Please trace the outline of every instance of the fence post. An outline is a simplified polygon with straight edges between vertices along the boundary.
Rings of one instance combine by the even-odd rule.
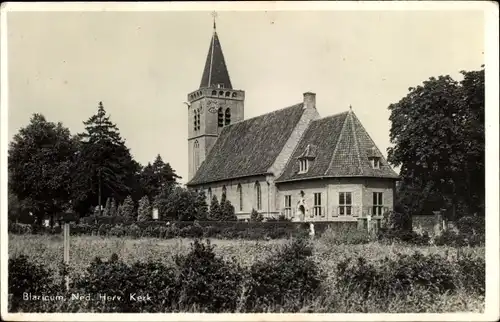
[[[69,258],[70,240],[70,226],[68,222],[65,222],[64,225],[64,263],[69,266]],[[69,277],[67,274],[65,277],[66,286],[66,290],[70,289],[69,288]]]

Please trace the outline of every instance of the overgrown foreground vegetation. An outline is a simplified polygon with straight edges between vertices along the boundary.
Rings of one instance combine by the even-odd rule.
[[[484,308],[485,276],[484,247],[465,248],[398,245],[385,245],[377,243],[354,245],[332,245],[326,235],[312,242],[302,237],[285,240],[260,241],[228,240],[221,241],[140,239],[108,238],[81,236],[72,239],[70,267],[62,266],[62,241],[59,236],[13,236],[9,240],[9,311],[14,312],[260,312],[323,312],[338,313],[361,312],[482,312]],[[23,300],[23,293],[62,295],[65,300]],[[130,294],[150,296],[151,300],[139,301],[130,298]],[[122,297],[113,301],[101,301],[99,294]],[[70,276],[70,290],[65,292],[65,276]],[[73,294],[79,294],[83,298],[71,300]]]

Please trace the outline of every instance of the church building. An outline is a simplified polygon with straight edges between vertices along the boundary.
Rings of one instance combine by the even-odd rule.
[[[254,208],[266,218],[284,216],[295,221],[355,221],[361,218],[381,216],[384,212],[393,209],[395,186],[398,176],[390,166],[351,108],[334,115],[322,117],[318,113],[315,93],[304,92],[302,101],[292,106],[283,108],[249,119],[244,118],[245,91],[233,88],[214,21],[214,29],[200,85],[198,89],[188,95],[188,106],[189,128],[188,132],[189,160],[188,188],[204,190],[208,205],[215,194],[219,201],[223,193],[233,205],[238,219],[247,219]]]

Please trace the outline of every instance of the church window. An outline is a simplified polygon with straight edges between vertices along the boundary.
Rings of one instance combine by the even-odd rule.
[[[229,108],[228,107],[225,111],[225,120],[224,124],[227,125],[229,125],[231,121],[231,112]]]
[[[224,116],[222,108],[219,108],[218,111],[218,127],[223,127],[224,125]]]
[[[350,192],[340,192],[339,195],[339,215],[346,215],[350,216],[352,213],[352,193]]]
[[[229,97],[231,93],[230,92],[226,92],[225,95],[227,97]]]
[[[194,170],[196,171],[198,169],[199,165],[199,145],[198,141],[195,141],[193,147],[193,158]]]
[[[299,173],[306,173],[308,170],[308,160],[306,159],[300,159],[299,162]]]
[[[235,92],[233,92],[232,95],[233,98],[237,96],[237,93]]]
[[[224,88],[225,87],[223,83],[220,83],[216,85],[218,86],[216,87],[220,88]]]
[[[321,193],[314,193],[314,206],[313,210],[314,212],[314,216],[323,216],[321,200]]]
[[[241,184],[238,184],[237,189],[238,194],[239,198],[239,211],[243,211],[243,197],[242,188]]]
[[[215,90],[212,91],[212,96],[216,96],[217,95],[217,91]]]
[[[261,210],[262,208],[261,187],[259,182],[256,182],[255,185],[255,196],[256,206],[257,210]]]
[[[291,218],[292,216],[291,199],[291,195],[285,195],[284,204],[284,214],[286,218]]]
[[[224,94],[224,92],[223,91],[219,91],[219,96],[223,96]]]

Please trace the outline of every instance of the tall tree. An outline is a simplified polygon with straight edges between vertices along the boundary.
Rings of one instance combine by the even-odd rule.
[[[468,72],[462,71],[463,79],[460,83],[448,76],[432,77],[421,85],[410,89],[410,93],[398,102],[389,106],[391,123],[390,138],[395,147],[389,149],[388,161],[397,166],[401,166],[401,175],[403,179],[402,191],[407,200],[418,200],[422,203],[432,204],[436,208],[448,208],[454,218],[459,213],[484,211],[484,69],[478,71]]]
[[[100,101],[98,108],[97,113],[84,122],[85,128],[85,132],[78,135],[80,142],[80,151],[78,161],[78,172],[80,175],[74,184],[74,191],[76,196],[81,196],[79,201],[83,204],[82,208],[87,209],[89,203],[92,204],[102,205],[103,201],[110,197],[120,201],[124,200],[126,196],[131,194],[140,170],[140,165],[132,159],[130,152],[120,134],[117,125],[112,123]]]
[[[41,114],[34,114],[26,127],[20,129],[10,144],[8,159],[9,181],[9,190],[37,217],[37,221],[40,225],[44,217],[48,216],[54,223],[54,215],[66,208],[70,200],[70,184],[73,178],[73,162],[76,151],[76,145],[68,129],[61,124],[50,122]]]
[[[165,163],[162,159],[160,155],[157,155],[153,163],[154,164],[149,163],[142,169],[141,176],[141,184],[143,188],[144,194],[148,196],[150,199],[154,199],[161,191],[167,188],[171,188],[175,186],[177,182],[177,179],[181,179],[172,168],[169,163]]]

